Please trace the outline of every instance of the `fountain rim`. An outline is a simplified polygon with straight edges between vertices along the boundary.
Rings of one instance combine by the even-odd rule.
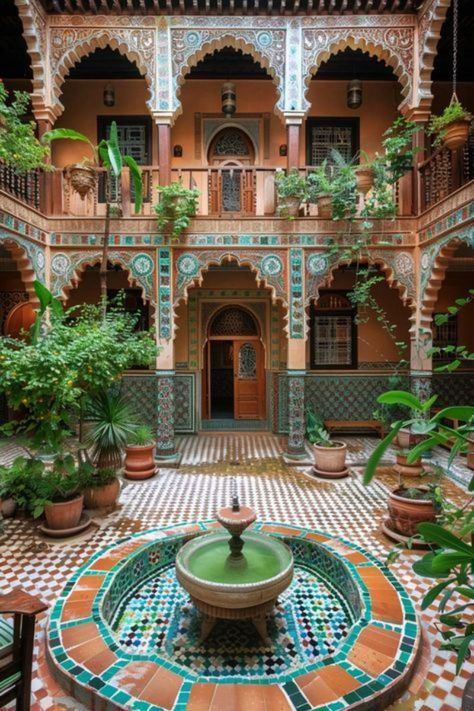
[[[267,539],[288,551],[290,558],[288,565],[280,571],[277,575],[251,583],[221,583],[207,580],[197,576],[190,572],[189,569],[183,566],[180,559],[187,546],[189,546],[208,537],[229,538],[228,533],[223,527],[222,531],[214,531],[195,536],[184,544],[177,553],[175,563],[176,570],[191,580],[209,589],[225,592],[234,592],[238,590],[247,591],[255,591],[264,585],[266,588],[270,583],[275,584],[281,580],[285,579],[294,568],[294,557],[288,545],[283,541],[259,531],[250,530],[241,535],[244,537],[249,536]]]

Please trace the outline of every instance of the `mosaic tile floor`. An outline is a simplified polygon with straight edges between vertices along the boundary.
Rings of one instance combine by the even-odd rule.
[[[203,645],[199,644],[200,628],[200,616],[179,584],[173,566],[146,583],[129,601],[115,627],[114,636],[124,650],[138,654],[159,652],[179,665],[186,667],[206,678],[240,675],[252,677],[275,677],[321,658],[333,654],[341,641],[346,638],[352,622],[350,613],[341,596],[310,571],[298,565],[291,587],[280,598],[274,613],[269,618],[268,633],[272,641],[271,646],[263,644],[253,626],[248,623],[218,622],[211,636]]]
[[[122,491],[119,509],[107,517],[95,521],[96,525],[78,541],[59,545],[46,542],[33,523],[19,519],[6,521],[0,544],[0,592],[18,584],[50,603],[54,602],[68,578],[99,549],[135,532],[186,520],[211,518],[217,507],[229,500],[231,484],[229,474],[237,475],[242,500],[254,507],[261,519],[276,520],[321,529],[359,543],[383,561],[391,545],[379,531],[378,521],[385,508],[387,490],[396,483],[396,478],[387,465],[379,478],[367,490],[361,483],[361,467],[376,439],[360,437],[347,438],[352,475],[349,479],[332,484],[310,480],[297,469],[286,467],[277,457],[284,445],[284,439],[263,433],[258,435],[215,435],[180,438],[179,445],[183,455],[183,466],[178,470],[162,470],[155,478],[139,484],[126,483]],[[417,693],[397,704],[397,709],[420,711],[459,711],[465,682],[474,671],[474,664],[466,663],[460,674],[456,677],[454,655],[439,649],[440,643],[434,623],[435,609],[433,605],[421,615],[431,648],[429,661],[425,654],[426,671],[417,675],[413,688]],[[45,617],[39,622],[33,687],[34,699],[33,711],[61,711],[82,708],[50,677],[43,654]],[[427,583],[413,574],[411,565],[418,555],[407,551],[391,569],[408,591],[417,607],[427,589]],[[455,480],[466,483],[470,475],[461,462],[454,469]],[[450,498],[463,497],[460,487],[449,481],[443,485]],[[12,444],[0,452],[0,461],[11,461],[17,452]],[[441,451],[439,458],[444,461],[447,455]]]

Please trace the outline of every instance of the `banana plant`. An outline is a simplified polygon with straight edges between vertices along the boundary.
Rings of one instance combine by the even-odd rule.
[[[128,155],[123,155],[120,149],[118,138],[117,123],[113,121],[110,128],[110,135],[108,139],[103,139],[95,146],[87,136],[73,129],[57,128],[45,133],[42,140],[45,144],[55,140],[71,140],[85,142],[90,148],[93,155],[94,166],[103,166],[107,171],[107,185],[111,175],[120,180],[123,164],[129,167],[134,189],[134,208],[136,214],[140,212],[143,201],[143,183],[141,170],[134,158]],[[101,262],[100,267],[100,285],[103,321],[106,317],[107,293],[107,267],[110,230],[111,208],[107,189],[106,210]]]

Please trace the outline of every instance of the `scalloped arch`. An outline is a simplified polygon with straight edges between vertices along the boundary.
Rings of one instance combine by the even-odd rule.
[[[397,52],[388,44],[378,39],[378,35],[372,30],[373,39],[358,33],[354,27],[353,32],[341,37],[341,33],[335,33],[334,39],[330,41],[328,45],[320,51],[315,47],[317,53],[315,61],[306,63],[304,80],[306,101],[312,76],[316,74],[322,63],[326,61],[332,56],[349,48],[355,50],[359,49],[378,59],[383,61],[393,69],[401,88],[401,93],[404,98],[403,103],[408,102],[413,94],[413,85],[412,78],[405,63]]]
[[[413,104],[420,104],[423,100],[431,102],[432,97],[431,88],[432,81],[431,77],[437,52],[437,48],[441,33],[442,27],[446,18],[447,12],[451,4],[451,0],[434,0],[427,8],[419,20],[418,29],[419,65],[418,94],[418,100]]]
[[[31,98],[34,115],[37,120],[46,119],[51,119],[49,103],[47,93],[45,73],[47,50],[46,31],[46,22],[43,10],[33,0],[16,0],[19,15],[21,19],[23,28],[22,32],[31,61],[33,93]]]
[[[100,253],[93,253],[88,255],[76,263],[66,283],[62,284],[60,288],[60,293],[59,297],[65,301],[69,299],[72,290],[78,288],[79,284],[82,280],[86,268],[100,263],[102,257]],[[123,261],[118,254],[109,253],[108,262],[114,265],[120,266],[125,273],[130,287],[141,289],[141,297],[144,302],[148,300],[144,286],[137,279],[132,276],[130,266]]]
[[[12,256],[16,263],[27,292],[31,301],[38,302],[34,288],[34,282],[36,279],[36,273],[30,257],[25,246],[20,243],[11,236],[5,236],[0,234],[0,242],[7,250],[11,252]]]
[[[180,67],[176,79],[176,105],[173,114],[173,121],[182,113],[182,107],[179,97],[182,85],[184,84],[186,75],[200,61],[208,54],[226,47],[237,49],[249,55],[265,69],[271,77],[277,89],[277,99],[275,105],[275,112],[280,113],[279,104],[284,96],[284,78],[281,72],[281,68],[273,67],[270,59],[248,40],[231,34],[224,34],[207,41],[193,53],[189,55]]]
[[[136,64],[148,87],[149,95],[147,105],[151,110],[154,93],[153,81],[154,77],[147,62],[147,58],[138,50],[132,48],[125,32],[117,28],[99,31],[95,27],[89,35],[78,39],[76,43],[71,43],[66,50],[57,60],[54,72],[51,72],[52,80],[51,90],[52,98],[55,108],[55,114],[59,117],[64,112],[64,107],[60,100],[63,85],[71,68],[78,63],[85,57],[91,54],[97,49],[110,48],[117,51],[128,59]]]

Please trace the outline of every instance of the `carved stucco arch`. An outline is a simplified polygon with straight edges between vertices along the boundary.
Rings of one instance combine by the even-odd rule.
[[[420,287],[420,299],[421,303],[420,312],[420,320],[419,327],[423,331],[432,329],[432,316],[438,300],[439,292],[441,290],[447,271],[449,267],[451,258],[461,244],[465,243],[469,246],[474,249],[474,228],[469,229],[449,238],[442,243],[434,246],[423,252],[421,260],[422,272],[422,279]],[[423,279],[423,272],[427,272],[427,278]]]
[[[47,81],[45,74],[47,55],[47,29],[45,13],[39,4],[32,0],[15,0],[23,28],[23,35],[30,58],[33,77],[32,82],[33,89],[31,98],[34,115],[37,120],[53,118],[49,104],[47,92]]]
[[[37,298],[34,288],[34,282],[37,276],[33,262],[34,256],[28,250],[26,245],[18,240],[14,237],[9,235],[0,234],[0,245],[9,251],[16,264],[26,291],[30,301],[37,302]]]
[[[385,256],[380,254],[372,254],[360,260],[363,263],[376,266],[383,275],[388,286],[397,291],[403,306],[408,307],[410,311],[409,319],[410,323],[409,332],[413,329],[416,319],[416,296],[414,292],[414,284],[406,284],[403,276],[398,273],[394,265],[388,262]],[[319,293],[320,289],[329,287],[333,281],[336,270],[342,266],[346,266],[354,262],[354,259],[347,258],[337,259],[330,263],[325,271],[318,275],[309,277],[307,283],[306,307],[310,307],[311,303],[319,298]],[[402,252],[403,256],[412,257],[406,252]]]
[[[441,33],[442,27],[452,0],[433,0],[426,4],[423,13],[419,18],[418,25],[418,96],[414,98],[413,104],[418,105],[423,104],[424,108],[429,110],[432,98],[431,87],[432,81],[431,77],[437,52],[437,48]]]
[[[303,72],[306,98],[312,77],[316,74],[322,63],[326,61],[332,56],[349,48],[355,50],[359,49],[378,59],[383,61],[392,68],[400,84],[404,104],[411,101],[413,94],[413,49],[414,27],[386,28],[354,28],[343,29],[304,30],[303,49]],[[310,104],[305,97],[305,102],[308,108]]]
[[[154,35],[153,30],[114,27],[105,29],[101,28],[52,28],[50,35],[50,42],[51,46],[50,55],[51,101],[54,108],[54,112],[57,117],[64,111],[64,107],[60,100],[63,85],[71,68],[96,50],[109,47],[136,64],[147,85],[149,93],[148,106],[151,110],[154,102],[155,67],[154,44]]]
[[[60,299],[68,301],[71,290],[78,287],[86,268],[100,263],[102,258],[101,251],[82,253],[70,253],[56,252],[52,257],[51,282],[51,291]],[[150,279],[148,283],[133,272],[132,261],[134,254],[125,256],[118,251],[110,251],[107,260],[110,264],[120,266],[125,273],[130,287],[140,289],[142,300],[150,302],[150,306],[154,311],[155,303],[153,296],[153,287]],[[60,273],[55,272],[54,259],[59,263],[58,257],[65,258],[64,267]]]
[[[249,55],[267,71],[276,87],[277,93],[277,100],[275,106],[275,112],[280,114],[285,92],[284,82],[285,72],[285,51],[284,30],[265,31],[265,34],[282,37],[273,41],[278,44],[279,49],[263,48],[258,47],[257,38],[259,34],[264,34],[257,30],[236,28],[231,30],[204,30],[194,31],[177,30],[172,32],[171,49],[171,58],[173,69],[174,101],[173,114],[173,121],[182,113],[182,106],[179,97],[182,86],[189,71],[199,63],[206,55],[227,47],[231,47]],[[190,34],[199,35],[200,41],[196,47],[186,46],[185,37]]]
[[[265,257],[272,256],[268,253],[251,252],[244,254],[236,252],[225,252],[221,254],[211,253],[204,250],[193,254],[196,259],[196,271],[187,278],[180,281],[178,272],[174,286],[173,317],[173,339],[177,336],[177,309],[179,305],[188,303],[189,289],[200,287],[206,274],[211,266],[220,266],[227,262],[232,261],[236,262],[239,267],[247,267],[255,277],[256,284],[262,284],[262,288],[269,289],[272,303],[280,302],[283,307],[285,325],[284,330],[288,334],[289,322],[289,310],[286,295],[285,277],[283,272],[281,286],[278,281],[261,273],[261,262]],[[285,264],[281,256],[283,269]],[[182,256],[188,253],[183,253]]]

